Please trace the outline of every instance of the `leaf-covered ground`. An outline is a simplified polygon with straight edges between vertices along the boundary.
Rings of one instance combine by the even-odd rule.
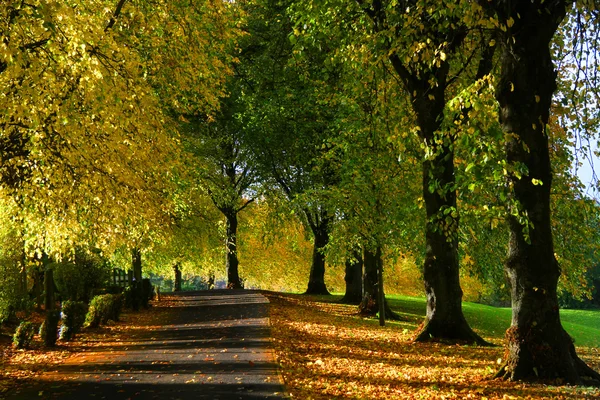
[[[503,348],[483,348],[468,346],[449,346],[437,343],[415,344],[410,341],[413,332],[421,320],[413,312],[405,312],[406,322],[390,323],[384,328],[379,327],[376,320],[357,317],[355,307],[328,302],[313,297],[267,293],[271,302],[270,313],[274,346],[284,380],[293,399],[412,399],[471,398],[481,399],[542,398],[571,399],[600,398],[600,389],[567,386],[512,383],[490,379],[504,353]],[[31,350],[14,350],[8,337],[0,335],[0,399],[7,388],[30,383],[37,377],[51,375],[58,369],[74,365],[84,366],[96,362],[99,352],[120,347],[139,334],[138,330],[149,331],[158,328],[157,322],[166,319],[171,303],[167,300],[159,307],[136,314],[126,313],[120,322],[87,332],[74,342],[61,344],[55,349],[43,349],[38,340]],[[600,370],[600,349],[592,347],[578,347],[579,355],[596,370]],[[501,345],[502,341],[489,335],[485,338]]]
[[[54,370],[70,358],[91,351],[96,347],[100,347],[117,342],[128,336],[128,331],[146,323],[151,314],[146,310],[139,313],[125,313],[117,323],[109,322],[109,325],[92,330],[87,330],[71,342],[61,342],[54,348],[46,348],[42,346],[41,340],[37,334],[29,349],[14,349],[10,336],[16,327],[16,325],[3,326],[0,332],[0,400],[9,389],[13,389],[23,384],[27,385],[34,379]],[[42,314],[36,312],[26,318],[38,325],[44,320]]]
[[[406,322],[390,323],[385,327],[379,327],[376,320],[362,318],[356,315],[356,307],[322,301],[314,297],[269,293],[271,304],[270,314],[276,354],[281,367],[284,380],[293,398],[308,399],[459,399],[467,398],[488,399],[546,398],[565,399],[600,398],[600,388],[561,386],[556,383],[547,385],[515,383],[491,379],[505,351],[502,347],[490,348],[434,343],[411,343],[411,336],[420,321],[414,318]],[[578,347],[579,355],[595,369],[600,371],[600,349],[590,347]],[[491,337],[485,338],[501,346],[503,341]]]

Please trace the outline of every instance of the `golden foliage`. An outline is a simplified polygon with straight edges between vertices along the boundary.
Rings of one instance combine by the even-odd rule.
[[[231,71],[228,65],[235,35],[235,21],[229,3],[217,1],[131,1],[117,3],[105,0],[87,1],[36,0],[29,2],[8,0],[0,11],[0,145],[1,151],[2,196],[12,197],[21,213],[24,234],[30,248],[57,254],[73,246],[73,240],[85,240],[101,247],[110,245],[117,239],[139,242],[143,236],[159,236],[167,225],[173,206],[168,194],[173,192],[175,171],[182,168],[178,136],[165,106],[183,112],[211,112],[223,94],[224,81]]]

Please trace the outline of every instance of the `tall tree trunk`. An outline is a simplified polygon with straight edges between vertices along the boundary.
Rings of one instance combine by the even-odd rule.
[[[536,1],[496,2],[494,10],[502,17],[513,19],[514,25],[505,33],[499,31],[500,40],[505,46],[501,59],[501,76],[497,90],[497,98],[500,104],[500,122],[509,139],[506,148],[507,160],[513,165],[518,163],[527,167],[527,173],[520,179],[511,176],[508,183],[514,199],[520,206],[519,213],[528,216],[529,224],[524,226],[513,214],[509,218],[509,253],[505,266],[511,285],[513,319],[507,333],[508,359],[497,375],[514,380],[562,379],[569,383],[578,384],[592,378],[600,385],[600,375],[587,366],[576,354],[572,340],[560,323],[557,289],[560,268],[554,254],[551,226],[550,193],[552,177],[547,131],[552,95],[556,88],[556,76],[549,47],[556,30],[566,14],[566,8],[572,1]]]
[[[423,194],[427,217],[425,238],[426,242],[426,251],[423,272],[427,302],[426,317],[421,329],[416,338],[417,341],[436,339],[455,340],[473,342],[483,345],[487,343],[472,330],[465,318],[462,309],[462,299],[463,293],[460,285],[459,276],[458,243],[457,233],[459,221],[456,206],[456,192],[452,189],[448,190],[443,188],[451,188],[455,185],[454,176],[454,154],[448,147],[437,148],[438,154],[433,161],[427,160],[423,162]],[[431,187],[437,184],[441,187],[431,191]],[[447,210],[448,214],[443,214]]]
[[[132,299],[132,308],[136,311],[138,311],[141,304],[143,304],[142,297],[142,254],[139,248],[136,247],[132,249],[132,290],[133,294]]]
[[[237,213],[231,210],[226,212],[225,211],[226,223],[226,268],[228,284],[227,282],[227,288],[234,289],[242,289],[243,287],[239,275],[239,262],[237,252],[237,230],[238,226]]]
[[[446,80],[450,66],[445,62],[432,72],[436,80],[436,85],[432,85],[428,79],[406,76],[407,72],[397,55],[392,55],[390,58],[399,75],[403,77],[407,88],[412,95],[412,104],[416,114],[422,140],[432,149],[433,156],[425,159],[422,164],[422,188],[426,211],[425,243],[426,249],[423,271],[427,303],[426,317],[421,328],[416,337],[415,341],[424,341],[432,339],[440,339],[452,341],[463,341],[485,345],[489,344],[472,330],[465,318],[462,309],[462,291],[459,278],[458,237],[458,227],[459,221],[456,197],[454,165],[454,155],[451,137],[446,137],[440,143],[438,136],[444,116]]]
[[[44,271],[44,301],[46,314],[44,323],[42,324],[41,331],[42,340],[46,346],[54,346],[57,340],[58,332],[58,324],[60,317],[60,312],[56,310],[55,285],[53,274],[53,269],[51,266],[51,260],[45,252],[42,255],[42,263]]]
[[[325,257],[324,250],[329,242],[329,219],[326,217],[321,219],[317,224],[310,224],[314,235],[314,240],[312,261],[309,278],[308,287],[305,294],[328,295],[330,294],[324,282],[325,270]]]
[[[44,270],[44,303],[46,311],[50,311],[55,309],[55,285],[53,275],[53,268],[49,267],[50,263],[48,256],[44,253],[42,256],[42,262]]]
[[[399,320],[399,316],[390,309],[384,294],[380,292],[380,288],[378,272],[383,269],[382,248],[378,247],[375,252],[365,248],[364,255],[364,268],[363,281],[364,293],[363,298],[359,306],[359,313],[366,316],[374,316],[379,312],[380,306],[380,299],[384,299],[385,319]]]
[[[20,288],[21,294],[23,297],[27,296],[28,291],[27,278],[27,257],[24,243],[23,243],[21,255],[20,260],[21,271],[20,272]]]
[[[140,249],[136,247],[132,249],[132,265],[133,277],[136,282],[141,285],[142,275],[142,254]]]
[[[363,272],[363,258],[359,249],[353,251],[352,256],[347,258],[345,264],[345,296],[339,301],[346,304],[360,304],[363,296],[362,276]]]
[[[181,291],[182,282],[182,274],[180,268],[180,264],[181,263],[177,262],[173,265],[174,273],[174,291]]]

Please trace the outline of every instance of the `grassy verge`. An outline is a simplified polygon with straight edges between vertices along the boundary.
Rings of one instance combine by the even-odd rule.
[[[293,398],[306,399],[412,399],[471,398],[503,399],[510,398],[551,398],[570,399],[593,398],[600,396],[600,389],[532,384],[520,384],[490,379],[501,361],[504,351],[502,347],[490,348],[467,346],[449,346],[438,343],[412,343],[409,338],[424,316],[425,304],[423,299],[394,296],[390,299],[393,308],[406,316],[407,321],[389,324],[385,327],[379,327],[376,320],[362,318],[356,315],[356,307],[331,303],[332,297],[325,298],[271,293],[269,297],[271,302],[270,312],[276,355],[282,369],[282,374]],[[506,325],[510,319],[510,311],[502,309],[496,316],[494,308],[466,303],[465,312],[472,323],[488,338],[500,344]],[[600,350],[592,347],[578,347],[579,355],[596,370],[600,369]],[[577,317],[580,323],[587,318],[587,313]]]
[[[501,340],[511,321],[511,308],[500,308],[480,304],[465,302],[463,308],[465,316],[473,328],[483,336],[494,341]],[[600,310],[561,310],[561,319],[566,330],[575,340],[576,345],[580,346],[600,348]],[[405,316],[420,322],[425,315],[426,303],[425,298],[410,297],[391,294],[388,298],[391,308]]]

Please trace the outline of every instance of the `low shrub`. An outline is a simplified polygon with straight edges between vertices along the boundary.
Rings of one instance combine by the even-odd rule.
[[[13,336],[13,343],[16,348],[24,348],[28,347],[31,343],[33,339],[35,332],[35,327],[33,323],[28,321],[24,321],[19,324]]]
[[[124,304],[127,308],[136,310],[137,303],[135,297],[135,289],[131,286],[127,286],[123,291],[124,300]]]
[[[94,328],[102,324],[106,324],[109,320],[118,321],[123,305],[123,299],[121,294],[106,294],[94,297],[91,302],[85,320],[84,326]]]
[[[122,295],[118,294],[111,295],[111,298],[112,297],[109,316],[109,320],[118,321],[123,308],[123,299]]]
[[[23,285],[23,279],[19,263],[11,259],[4,256],[0,250],[0,324],[10,320],[17,322],[16,312],[20,310],[25,310],[28,305],[27,298],[27,292]],[[0,249],[5,250],[2,246],[2,240],[0,237]]]
[[[99,255],[81,248],[76,250],[74,259],[69,262],[57,263],[53,266],[55,273],[54,279],[58,290],[64,300],[89,301],[94,290],[105,285],[108,281],[110,277],[110,267],[105,260]]]
[[[58,337],[58,326],[60,319],[60,311],[54,310],[50,310],[46,312],[46,316],[45,320],[41,325],[39,333],[44,344],[46,346],[50,347],[55,345]]]
[[[87,306],[84,302],[70,301],[66,301],[62,303],[61,326],[59,333],[59,338],[66,341],[71,340],[80,330],[82,328],[86,318]]]

